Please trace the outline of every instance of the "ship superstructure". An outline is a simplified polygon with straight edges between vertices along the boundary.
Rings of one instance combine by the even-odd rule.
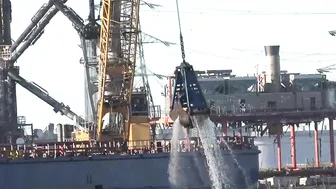
[[[210,117],[215,123],[219,125],[223,135],[227,135],[228,128],[235,129],[234,134],[241,134],[243,129],[257,131],[259,136],[267,133],[271,136],[276,136],[278,163],[278,170],[282,170],[281,139],[284,126],[289,126],[291,135],[291,154],[292,168],[296,170],[296,159],[295,128],[303,124],[313,125],[314,129],[315,153],[315,166],[319,168],[320,162],[320,154],[318,124],[323,123],[325,119],[329,119],[330,145],[330,157],[331,167],[335,166],[334,147],[333,121],[336,115],[335,99],[335,82],[327,80],[326,75],[322,74],[308,74],[292,73],[280,70],[280,46],[265,46],[265,51],[266,57],[269,63],[269,68],[266,72],[258,73],[253,76],[239,77],[232,75],[232,70],[211,70],[198,72],[198,79],[204,94],[210,105],[211,113]]]
[[[296,111],[296,110],[305,111],[314,110],[324,108],[328,109],[334,107],[334,103],[335,82],[327,81],[326,75],[318,74],[311,74],[289,73],[285,71],[280,73],[281,81],[281,89],[277,92],[270,92],[268,83],[263,83],[268,76],[267,74],[261,74],[258,76],[252,76],[238,77],[231,74],[233,70],[220,70],[210,71],[199,72],[200,81],[203,91],[212,107],[212,111],[215,111],[220,114],[258,112],[268,109]]]
[[[234,130],[236,134],[243,128],[246,135],[250,131],[258,131],[262,135],[266,133],[270,135],[276,135],[276,131],[266,125],[271,125],[275,123],[264,124],[264,122],[254,121],[253,115],[262,114],[269,115],[276,112],[313,112],[319,110],[327,110],[332,111],[335,109],[336,93],[336,83],[327,79],[325,74],[318,73],[314,74],[291,73],[285,70],[281,71],[278,65],[279,84],[280,83],[278,87],[273,87],[271,76],[274,75],[270,70],[252,75],[242,76],[237,76],[233,74],[233,70],[200,70],[196,71],[199,83],[211,110],[212,115],[217,115],[228,116],[229,121],[227,129]],[[235,118],[229,118],[230,115],[238,117],[251,116],[251,118],[244,118],[247,120],[241,123],[236,122]],[[223,122],[218,120],[214,122],[218,125],[219,132],[226,132],[225,134],[232,135],[232,132],[228,133],[224,130],[221,131]],[[169,85],[167,99],[171,101],[170,91],[172,85]],[[310,123],[315,120],[308,117],[303,123]],[[174,83],[174,78],[169,78],[169,83]],[[166,123],[169,123],[169,119]]]

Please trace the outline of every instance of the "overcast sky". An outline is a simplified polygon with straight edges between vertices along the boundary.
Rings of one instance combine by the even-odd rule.
[[[245,0],[228,1],[224,0],[180,0],[180,8],[182,20],[182,28],[185,40],[186,56],[187,61],[194,65],[195,69],[233,69],[234,74],[240,75],[255,74],[257,63],[260,70],[264,69],[266,63],[263,50],[263,45],[281,45],[281,70],[285,69],[291,72],[316,73],[316,69],[335,63],[336,57],[336,38],[329,36],[328,31],[336,29],[336,13],[333,1],[301,0],[292,1],[286,0],[255,0],[251,1]],[[46,28],[45,32],[36,44],[28,49],[18,61],[21,76],[38,84],[48,91],[51,96],[68,105],[78,114],[84,115],[84,71],[78,60],[82,57],[81,50],[78,46],[79,38],[68,19],[59,12]],[[143,31],[163,40],[179,43],[179,39],[175,0],[165,0],[155,1],[150,2],[163,6],[152,10],[145,6],[141,6],[141,22]],[[27,117],[27,121],[34,123],[35,128],[43,128],[50,123],[71,123],[68,119],[54,113],[51,107],[18,85],[18,113]],[[148,68],[155,73],[166,74],[172,74],[176,65],[181,62],[180,47],[176,45],[168,48],[160,44],[150,44],[145,46],[145,57]],[[29,24],[31,18],[46,0],[36,0],[32,1],[12,0],[13,15],[12,30],[12,38],[15,40]],[[88,15],[88,1],[78,0],[69,0],[67,5],[71,7],[81,16],[86,19]],[[161,85],[165,83],[151,77],[151,86],[154,90],[154,96],[157,104],[163,105],[163,100],[160,95]]]

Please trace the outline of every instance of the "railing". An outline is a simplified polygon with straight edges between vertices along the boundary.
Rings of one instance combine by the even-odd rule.
[[[20,158],[34,158],[38,157],[49,158],[53,158],[61,156],[83,156],[106,155],[128,155],[150,153],[169,153],[171,149],[171,140],[161,140],[156,142],[146,141],[131,141],[127,142],[117,141],[106,141],[102,142],[92,141],[57,142],[51,143],[38,143],[30,145],[0,145],[0,157],[13,159]],[[214,140],[214,144],[210,144],[213,148],[215,144],[219,145],[221,150],[244,150],[254,148],[254,138],[245,136],[243,137],[233,137],[227,136],[225,137],[217,138],[217,141]],[[190,151],[201,151],[203,148],[200,138],[190,138],[190,146],[187,148],[185,140],[180,140],[180,147],[179,151],[183,152]]]
[[[213,114],[220,115],[239,115],[258,114],[263,114],[278,113],[282,113],[301,112],[319,112],[322,110],[327,111],[325,112],[331,111],[336,109],[324,108],[319,108],[306,110],[302,108],[291,108],[283,109],[285,108],[279,109],[280,108],[274,109],[267,109],[269,108],[261,109],[257,109],[249,107],[247,107],[243,109],[239,107],[229,108],[225,106],[216,106],[211,109],[211,113]]]

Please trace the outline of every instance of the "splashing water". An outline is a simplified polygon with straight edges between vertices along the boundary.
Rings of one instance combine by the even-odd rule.
[[[209,170],[209,176],[212,183],[212,188],[215,189],[231,188],[234,184],[234,181],[231,180],[227,174],[230,168],[226,166],[224,158],[222,155],[219,144],[217,146],[217,138],[216,134],[215,125],[210,119],[206,119],[203,117],[193,117],[195,125],[198,131],[199,135],[201,141],[203,146],[204,152]],[[171,144],[171,148],[169,164],[168,168],[169,180],[172,188],[181,188],[183,184],[181,180],[183,176],[180,169],[180,144],[179,140],[183,134],[186,137],[188,137],[187,133],[179,123],[179,118],[174,123]],[[238,161],[231,148],[225,140],[222,140],[223,144],[226,146],[230,153],[230,156],[233,160],[233,162],[244,176],[244,184],[247,188],[249,185],[249,179],[244,169],[240,166]]]
[[[216,142],[216,133],[214,129],[214,123],[211,122],[210,119],[201,119],[194,117],[194,121],[198,130],[200,139],[201,140],[209,169],[209,175],[214,189],[222,189],[224,185],[226,187],[230,182],[226,174],[226,169],[222,155],[219,146]]]
[[[180,146],[179,142],[180,134],[183,133],[182,127],[179,123],[179,119],[177,118],[175,122],[174,121],[173,130],[171,144],[171,149],[169,163],[168,169],[169,181],[173,188],[178,188],[180,185],[181,184],[179,178],[179,163],[180,159],[179,156]]]
[[[222,141],[226,147],[229,151],[230,155],[232,158],[234,162],[237,166],[240,172],[243,174],[244,180],[245,183],[244,183],[246,187],[248,187],[250,182],[248,175],[247,175],[245,170],[241,167],[237,159],[237,158],[233,152],[232,148],[231,148],[225,140],[222,140]]]

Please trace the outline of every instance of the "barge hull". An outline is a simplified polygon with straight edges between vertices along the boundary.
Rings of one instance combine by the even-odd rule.
[[[23,160],[12,160],[2,159],[0,163],[0,188],[5,189],[20,189],[24,188],[45,189],[93,189],[97,186],[101,185],[104,189],[117,188],[133,189],[150,188],[170,188],[168,172],[169,157],[169,153],[152,153],[154,154],[120,155],[84,157],[86,156],[68,157],[58,157],[54,159],[42,158]],[[178,168],[181,188],[211,188],[205,157],[201,152],[180,152],[179,164]],[[242,180],[245,174],[249,179],[249,183],[253,184],[257,183],[259,174],[258,158],[259,150],[255,149],[251,149],[238,152],[234,154],[244,173],[238,168],[228,151],[223,151],[223,157],[225,160],[226,174],[232,182],[231,187],[235,188],[241,188]]]

